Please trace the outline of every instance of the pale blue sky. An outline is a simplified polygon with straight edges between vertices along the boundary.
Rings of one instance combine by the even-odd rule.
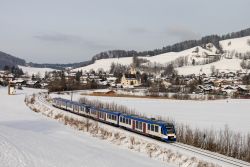
[[[230,32],[236,31],[250,27],[250,1],[248,0],[0,0],[0,50],[36,63],[64,63],[84,61],[89,59],[98,52],[115,49],[136,50],[140,51],[158,48],[184,40],[189,39],[197,39],[204,35],[215,34],[224,34]]]

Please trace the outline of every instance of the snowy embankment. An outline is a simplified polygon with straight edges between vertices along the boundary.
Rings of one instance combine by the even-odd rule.
[[[0,114],[0,167],[7,167],[66,167],[73,166],[78,167],[82,166],[93,167],[114,167],[141,166],[145,167],[158,166],[167,166],[162,162],[147,158],[147,156],[141,155],[135,152],[120,148],[105,141],[95,138],[90,135],[75,130],[46,117],[31,111],[24,103],[25,96],[39,91],[41,90],[30,89],[18,90],[16,95],[10,96],[7,95],[7,89],[0,87],[0,103],[1,107]]]

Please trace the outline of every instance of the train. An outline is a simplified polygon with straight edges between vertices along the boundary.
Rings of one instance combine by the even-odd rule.
[[[58,98],[53,98],[52,103],[53,106],[60,109],[68,111],[75,114],[93,119],[97,121],[121,128],[137,133],[154,138],[156,138],[166,142],[175,142],[176,140],[176,133],[175,128],[173,124],[165,121],[157,120],[153,118],[147,118],[136,115],[128,114],[122,112],[116,111],[112,111],[104,108],[100,109],[93,106],[90,106],[86,104],[57,97]]]

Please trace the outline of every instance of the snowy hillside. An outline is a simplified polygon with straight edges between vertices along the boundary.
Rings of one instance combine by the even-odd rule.
[[[247,36],[245,37],[233,39],[231,39],[220,41],[220,45],[221,45],[224,51],[230,52],[234,51],[239,53],[243,53],[250,52],[250,36]]]
[[[55,69],[47,68],[37,68],[33,67],[19,66],[21,65],[17,66],[22,69],[24,73],[26,73],[30,76],[34,75],[32,74],[37,75],[41,75],[39,76],[44,77],[45,73],[46,72],[55,71]]]
[[[226,72],[224,73],[231,72],[235,72],[239,70],[243,70],[240,65],[241,61],[240,59],[228,59],[222,58],[220,61],[204,65],[190,66],[186,66],[175,69],[178,71],[178,74],[183,75],[195,74],[196,75],[205,73],[206,74],[210,74],[211,72],[211,67],[213,66],[221,72]]]
[[[188,61],[191,65],[193,59],[195,59],[197,63],[198,62],[202,60],[208,55],[216,55],[216,53],[217,49],[211,44],[210,45],[211,47],[205,49],[199,46],[189,49],[179,52],[171,52],[158,55],[150,57],[140,57],[148,60],[152,63],[158,63],[163,65],[175,60],[180,57],[188,57]]]
[[[177,68],[177,70],[181,75],[196,74],[204,73],[209,74],[211,73],[211,66],[213,66],[221,72],[231,72],[229,71],[235,72],[239,70],[243,70],[240,64],[242,60],[235,56],[235,53],[240,53],[244,54],[250,51],[250,36],[238,38],[220,41],[220,44],[224,53],[220,54],[218,49],[214,45],[210,43],[203,47],[199,46],[195,47],[179,52],[170,52],[154,56],[138,57],[150,61],[144,64],[145,65],[150,66],[154,66],[155,64],[165,66],[170,63],[175,63],[181,59],[185,60],[184,66]],[[130,65],[132,62],[132,57],[127,57],[125,58],[118,58],[102,59],[95,61],[95,63],[87,66],[75,69],[72,71],[80,71],[78,70],[86,71],[102,69],[105,71],[109,71],[110,67],[112,63],[116,63],[124,65]],[[211,63],[207,61],[213,59],[221,55],[221,59]],[[228,54],[230,56],[228,59]]]
[[[105,71],[109,71],[110,68],[112,63],[126,65],[130,65],[132,62],[132,57],[127,57],[123,58],[114,58],[106,59],[96,60],[95,63],[87,66],[74,69],[72,70],[75,71],[84,71],[82,72],[86,71],[95,70],[97,71],[99,69],[103,69]]]
[[[188,58],[189,63],[191,64],[193,59],[194,59],[198,62],[202,60],[208,55],[213,55],[217,54],[215,53],[217,49],[213,46],[210,48],[205,49],[199,46],[180,52],[171,52],[158,55],[150,57],[138,57],[141,58],[146,59],[150,61],[148,64],[153,64],[155,63],[165,65],[175,60],[180,57],[190,56]],[[73,71],[81,71],[79,70],[86,71],[102,69],[105,71],[109,71],[110,67],[112,63],[126,65],[130,65],[132,62],[132,57],[127,57],[123,58],[113,58],[96,60],[95,63],[84,67],[73,69]]]

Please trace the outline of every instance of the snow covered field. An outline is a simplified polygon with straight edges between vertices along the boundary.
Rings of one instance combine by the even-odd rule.
[[[118,104],[124,105],[148,116],[149,117],[154,117],[161,116],[166,118],[168,117],[174,120],[179,123],[183,123],[189,125],[194,128],[200,128],[220,130],[225,128],[225,125],[228,125],[230,129],[236,132],[240,132],[244,134],[250,133],[250,112],[249,108],[250,104],[250,100],[236,100],[230,99],[226,100],[204,101],[194,101],[155,99],[148,99],[130,98],[116,97],[84,96],[91,100],[96,99],[106,102],[114,102]],[[82,95],[75,93],[72,100],[78,100]],[[70,99],[70,95],[59,95],[62,97]],[[53,96],[58,96],[57,94]]]
[[[104,141],[86,134],[81,133],[55,121],[32,111],[25,105],[24,100],[26,94],[30,94],[40,90],[29,89],[25,89],[22,91],[17,91],[17,95],[11,96],[7,96],[7,89],[0,87],[0,104],[1,108],[0,113],[0,167],[49,167],[76,166],[97,167],[106,167],[149,166],[147,167],[156,166],[167,166],[159,161],[153,160],[147,157],[125,149],[123,149]]]

